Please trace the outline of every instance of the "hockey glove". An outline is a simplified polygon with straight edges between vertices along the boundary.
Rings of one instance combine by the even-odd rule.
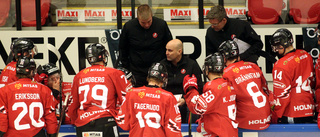
[[[191,88],[195,88],[197,91],[198,87],[197,83],[197,79],[193,74],[191,78],[189,75],[186,75],[184,78],[183,83],[183,87],[185,95]]]

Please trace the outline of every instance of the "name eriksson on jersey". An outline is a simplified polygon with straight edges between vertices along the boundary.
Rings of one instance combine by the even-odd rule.
[[[40,95],[37,93],[16,93],[15,96],[16,101],[17,100],[24,99],[40,99]]]

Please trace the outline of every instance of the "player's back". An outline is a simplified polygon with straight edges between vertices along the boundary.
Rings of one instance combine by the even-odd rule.
[[[237,110],[236,119],[239,123],[239,127],[247,129],[260,130],[267,128],[269,126],[271,118],[270,113],[271,112],[269,103],[268,96],[263,89],[267,89],[266,82],[262,72],[259,67],[255,64],[250,62],[239,61],[232,64],[225,68],[223,77],[227,79],[231,83],[235,90],[236,94],[236,100]]]
[[[206,91],[199,97],[199,101],[201,98],[202,102],[206,102],[204,107],[207,111],[203,114],[201,122],[203,122],[205,126],[204,125],[205,131],[206,131],[211,134],[215,134],[216,136],[225,137],[233,137],[237,136],[238,132],[237,128],[238,124],[235,120],[236,118],[236,95],[235,91],[231,87],[229,82],[222,78],[219,78],[206,83],[203,91]],[[213,124],[215,123],[224,123],[222,124]]]
[[[311,57],[307,51],[297,49],[293,52],[287,54],[279,60],[276,63],[273,70],[274,81],[277,85],[274,84],[274,91],[275,95],[279,98],[286,98],[290,96],[291,100],[288,104],[288,108],[283,107],[281,108],[287,110],[277,110],[277,112],[282,111],[278,116],[297,117],[313,116],[314,103],[312,87],[314,74],[313,61]],[[286,90],[283,88],[290,88]],[[276,86],[281,85],[283,86]]]
[[[2,71],[0,77],[0,88],[8,84],[18,80],[18,78],[16,76],[16,63],[17,62],[13,61],[8,64],[7,65]]]
[[[25,136],[33,136],[37,134],[41,129],[45,127],[51,134],[56,132],[57,126],[57,120],[54,113],[53,108],[53,102],[54,98],[51,93],[51,90],[47,87],[30,79],[24,78],[12,83],[11,83],[1,89],[5,93],[1,93],[7,100],[8,126],[8,130],[5,135],[9,137],[20,136],[18,137]]]
[[[129,84],[124,82],[125,77],[123,73],[119,70],[103,66],[104,65],[92,65],[92,66],[82,70],[77,74],[74,78],[72,89],[72,95],[73,101],[69,108],[69,115],[77,115],[77,117],[71,116],[71,120],[74,120],[76,126],[82,126],[93,120],[105,117],[112,117],[111,113],[115,113],[117,98],[122,102],[121,91],[126,92],[126,86]]]
[[[129,121],[130,121],[130,131],[129,136],[134,137],[138,136],[143,137],[154,137],[177,136],[181,135],[181,118],[178,106],[177,107],[177,102],[172,93],[166,91],[161,88],[147,87],[143,86],[145,87],[135,88],[127,94],[126,98],[127,98],[126,102],[128,106],[127,110],[131,117]]]

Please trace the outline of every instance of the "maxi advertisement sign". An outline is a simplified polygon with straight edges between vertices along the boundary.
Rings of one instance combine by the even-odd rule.
[[[117,30],[47,30],[43,31],[1,31],[0,36],[0,57],[1,55],[0,64],[0,68],[3,69],[9,56],[11,41],[17,38],[22,37],[28,38],[34,41],[38,48],[39,53],[35,57],[38,64],[45,64],[49,62],[54,63],[61,68],[64,81],[72,82],[74,75],[84,68],[89,66],[89,64],[85,58],[85,48],[92,43],[100,43],[107,47],[110,53],[110,57],[108,59],[108,66],[113,67],[118,55],[118,42],[121,31]],[[190,58],[196,59],[200,66],[202,66],[205,58],[205,37],[206,29],[171,29],[173,38],[177,38],[182,40],[184,44],[184,54],[190,54]],[[304,28],[298,27],[296,28],[289,28],[294,35],[294,46],[300,49],[305,48],[308,52],[312,50],[312,56],[317,57],[319,53],[318,48],[314,45],[303,43],[307,41],[312,42],[314,28]],[[271,36],[278,28],[254,28],[257,33],[260,34],[261,39],[265,45],[264,46],[264,51],[271,52],[270,44],[268,42]],[[268,62],[261,56],[258,63],[264,73],[267,80],[272,82],[272,63]],[[311,40],[307,40],[307,35],[310,35]],[[59,62],[58,57],[61,57]]]

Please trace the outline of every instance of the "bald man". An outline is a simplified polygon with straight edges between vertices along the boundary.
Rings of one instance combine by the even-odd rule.
[[[198,81],[199,90],[200,94],[202,93],[202,89],[203,85],[201,75],[202,71],[198,64],[195,60],[191,59],[186,55],[183,55],[183,43],[178,39],[174,39],[170,41],[169,41],[166,46],[166,58],[161,61],[162,65],[163,63],[167,69],[168,73],[168,81],[167,85],[165,89],[168,91],[172,92],[174,95],[178,97],[183,94],[183,79],[186,75],[190,75],[194,74],[197,77]],[[188,112],[187,107],[183,98],[177,98],[181,114],[182,122],[183,123],[187,123],[187,116]],[[194,117],[193,120],[197,120]]]

